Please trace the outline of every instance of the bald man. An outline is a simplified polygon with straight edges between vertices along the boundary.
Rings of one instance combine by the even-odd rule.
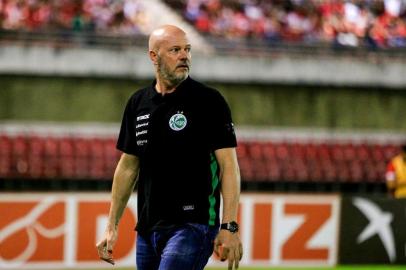
[[[123,152],[114,174],[111,203],[107,227],[102,240],[96,246],[101,259],[114,265],[113,252],[118,236],[117,226],[132,192],[137,182],[138,190],[137,203],[138,211],[136,255],[137,270],[172,270],[203,269],[214,250],[222,261],[228,260],[228,269],[237,269],[243,253],[238,231],[237,217],[240,189],[240,176],[235,149],[237,145],[230,110],[225,100],[217,90],[208,87],[190,78],[189,73],[191,62],[191,45],[185,32],[176,26],[165,25],[152,32],[149,41],[149,56],[155,68],[155,79],[151,85],[135,92],[129,100],[125,109],[116,148]],[[223,200],[223,213],[220,222],[220,194]]]

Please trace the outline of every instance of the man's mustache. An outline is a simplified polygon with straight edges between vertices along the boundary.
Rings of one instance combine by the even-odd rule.
[[[189,69],[190,67],[190,63],[188,62],[183,62],[179,64],[175,67],[177,68],[181,67],[185,67]]]

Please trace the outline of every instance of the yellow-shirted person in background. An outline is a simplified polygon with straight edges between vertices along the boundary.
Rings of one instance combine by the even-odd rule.
[[[401,153],[396,156],[392,158],[387,167],[386,176],[386,181],[388,189],[395,198],[406,198],[406,143],[401,148]]]

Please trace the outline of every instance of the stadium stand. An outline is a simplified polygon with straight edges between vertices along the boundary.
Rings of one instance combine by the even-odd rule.
[[[314,43],[323,42],[331,43],[335,46],[347,46],[351,47],[362,46],[372,48],[405,47],[406,28],[403,3],[399,0],[371,1],[322,1],[318,0],[298,1],[279,1],[251,0],[229,1],[212,0],[208,1],[202,0],[166,0],[166,2],[184,15],[185,19],[192,23],[201,33],[235,39],[262,39],[272,43],[281,41],[286,42]]]
[[[20,43],[32,45],[50,45],[56,47],[89,46],[120,47],[146,45],[146,36],[157,26],[170,23],[178,25],[187,31],[196,48],[201,51],[210,52],[211,47],[197,32],[193,27],[183,20],[181,16],[159,0],[132,0],[116,1],[94,0],[51,0],[47,1],[35,0],[28,1],[20,0],[0,0],[0,42],[7,44],[12,43]]]
[[[397,152],[402,141],[378,141],[334,138],[324,139],[314,137],[303,140],[298,135],[296,139],[288,138],[240,138],[237,151],[243,183],[271,183],[276,185],[285,183],[342,184],[384,184],[384,176],[387,163]],[[86,135],[80,134],[70,135],[17,133],[13,134],[2,132],[0,136],[0,179],[6,180],[21,179],[29,180],[46,179],[57,181],[62,179],[77,180],[111,180],[120,152],[115,149],[116,137],[109,135]]]
[[[88,37],[78,43],[92,43],[100,37],[140,36],[148,34],[154,26],[168,22],[161,18],[170,17],[170,21],[176,21],[185,28],[186,24],[176,15],[178,13],[200,33],[208,38],[213,37],[240,42],[251,40],[258,42],[264,41],[267,46],[283,43],[318,44],[331,44],[336,47],[342,47],[397,48],[406,46],[405,4],[401,0],[353,1],[330,0],[326,1],[316,0],[297,1],[289,0],[241,0],[237,1],[223,0],[181,0],[147,1],[141,0],[107,1],[90,0],[40,1],[1,0],[0,5],[0,27],[3,33],[3,39],[13,33],[22,38],[32,35],[38,37],[44,34],[50,36],[49,31],[68,40],[78,38],[80,33],[85,33]],[[174,10],[165,8],[164,2]]]
[[[6,0],[0,2],[0,9],[2,17],[1,24],[1,28],[8,30],[26,30],[30,31],[43,30],[51,30],[55,29],[62,30],[81,31],[96,32],[109,31],[110,33],[131,34],[143,33],[145,27],[147,27],[145,17],[145,10],[140,1],[98,1],[94,0],[74,1],[38,1],[40,0],[28,1]]]

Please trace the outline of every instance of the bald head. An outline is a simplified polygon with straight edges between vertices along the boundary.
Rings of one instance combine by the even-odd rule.
[[[149,38],[149,51],[158,51],[162,43],[168,42],[174,39],[185,38],[186,38],[186,34],[183,30],[176,26],[172,25],[163,25],[152,32]]]
[[[149,40],[149,56],[155,68],[155,71],[157,82],[161,91],[168,91],[168,89],[174,90],[178,85],[188,77],[190,67],[191,55],[191,44],[190,44],[186,34],[182,29],[172,25],[164,25],[154,30],[151,34]]]

